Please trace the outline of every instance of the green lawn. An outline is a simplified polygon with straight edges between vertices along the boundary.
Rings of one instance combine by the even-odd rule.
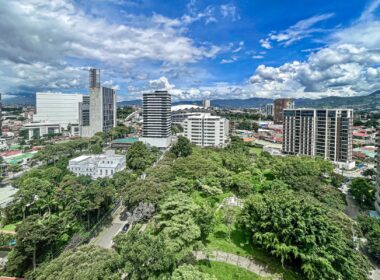
[[[252,256],[254,260],[268,266],[273,273],[282,274],[285,280],[298,280],[302,278],[296,274],[296,273],[288,269],[282,267],[280,261],[275,258],[271,256],[266,252],[260,248],[252,247],[247,240],[244,234],[241,230],[232,227],[231,234],[231,240],[228,240],[228,227],[222,223],[218,223],[214,228],[213,232],[212,232],[207,239],[207,249],[211,251],[214,250],[218,250],[235,254],[248,257]]]
[[[17,224],[15,223],[16,224],[11,224],[5,225],[5,226],[0,228],[0,230],[15,231],[16,227]]]
[[[246,280],[258,280],[267,279],[249,271],[234,265],[224,263],[215,261],[198,261],[198,266],[201,271],[215,276],[219,280],[229,280],[233,279]]]
[[[255,154],[257,155],[261,154],[261,153],[263,149],[258,147],[251,147],[250,146],[249,151],[251,154]]]

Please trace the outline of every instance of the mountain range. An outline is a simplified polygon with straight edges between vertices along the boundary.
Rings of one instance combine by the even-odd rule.
[[[368,95],[359,96],[341,97],[333,96],[316,99],[302,98],[295,99],[295,106],[299,108],[303,107],[312,108],[336,108],[347,107],[357,109],[373,110],[380,106],[380,89]],[[273,103],[273,99],[254,97],[255,98],[243,99],[217,99],[211,100],[211,104],[213,107],[228,108],[258,108],[270,103]],[[118,106],[124,106],[141,105],[142,100],[132,100],[130,101],[126,101],[118,102]],[[185,101],[173,102],[173,105],[188,104],[201,105],[202,101],[198,100],[196,101]]]
[[[380,107],[380,89],[368,95],[341,97],[333,96],[316,99],[302,98],[295,99],[295,103],[296,107],[321,108],[334,108],[347,107],[357,109],[373,110]],[[234,109],[239,108],[243,109],[246,108],[259,108],[269,103],[273,103],[273,99],[256,97],[246,99],[215,99],[211,100],[211,104],[213,107],[228,108]],[[35,94],[29,93],[21,93],[9,98],[4,98],[2,102],[6,105],[35,105]],[[136,100],[124,101],[118,102],[118,106],[122,107],[136,105],[141,105],[142,100]],[[203,101],[199,100],[193,101],[181,101],[173,102],[173,105],[188,104],[201,105]]]

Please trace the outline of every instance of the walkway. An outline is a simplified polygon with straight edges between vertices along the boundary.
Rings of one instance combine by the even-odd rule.
[[[233,254],[220,251],[213,251],[208,257],[204,252],[200,251],[196,251],[194,254],[197,260],[204,260],[217,261],[226,263],[238,266],[256,274],[263,277],[267,277],[270,279],[282,279],[277,275],[275,275],[269,272],[265,266],[247,258]]]

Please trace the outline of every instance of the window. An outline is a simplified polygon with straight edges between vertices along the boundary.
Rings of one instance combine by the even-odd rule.
[[[108,170],[106,168],[105,173],[106,177],[108,174]]]

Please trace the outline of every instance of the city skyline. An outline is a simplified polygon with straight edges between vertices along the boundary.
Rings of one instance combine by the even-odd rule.
[[[380,41],[379,0],[365,1],[320,1],[316,4],[293,0],[292,5],[276,1],[202,1],[164,1],[158,3],[151,0],[127,1],[119,0],[97,1],[69,1],[16,0],[3,3],[0,8],[3,20],[0,24],[0,30],[4,35],[0,40],[0,66],[2,73],[0,80],[0,90],[5,100],[15,95],[30,94],[40,91],[87,92],[87,70],[91,67],[102,68],[105,86],[117,88],[119,100],[140,99],[143,92],[152,92],[156,90],[168,90],[175,100],[190,100],[206,98],[303,97],[314,98],[330,95],[346,96],[368,94],[380,88],[380,54],[378,48]]]

